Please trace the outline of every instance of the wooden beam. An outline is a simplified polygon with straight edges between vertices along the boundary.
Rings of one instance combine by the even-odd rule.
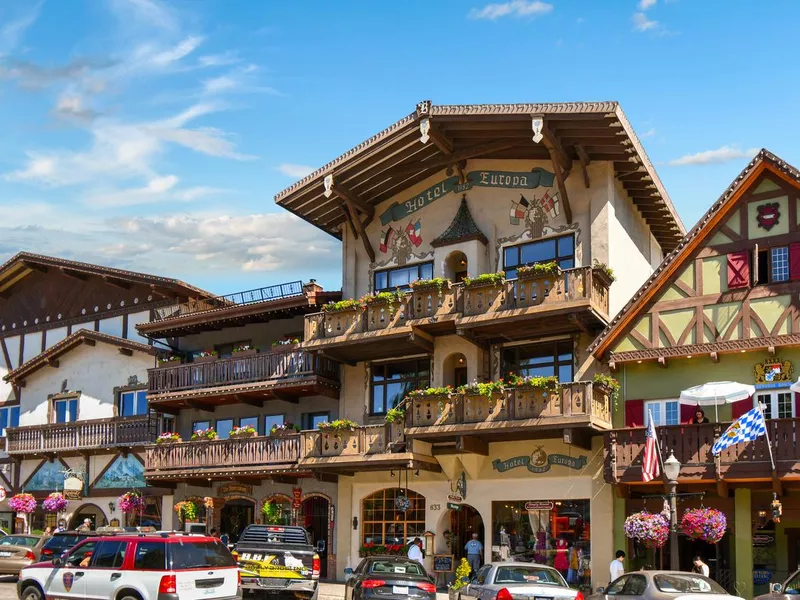
[[[272,390],[270,393],[274,399],[295,404],[299,404],[299,399],[300,398],[281,393],[280,391]]]
[[[82,343],[89,346],[94,347],[96,344],[96,340],[89,338],[83,338]]]
[[[543,141],[545,146],[551,154],[551,160],[554,152],[560,163],[564,174],[564,178],[567,178],[572,168],[572,160],[563,147],[560,141],[553,131],[549,129],[547,122],[545,121],[542,128]]]
[[[208,412],[215,412],[216,407],[212,405],[202,404],[204,403],[199,403],[193,400],[186,400],[186,404],[191,408]]]
[[[459,436],[456,441],[456,449],[460,452],[475,454],[483,456],[489,456],[489,444],[485,441],[472,436]]]
[[[263,400],[261,400],[239,394],[234,394],[233,396],[237,402],[258,408],[262,408],[264,404]]]
[[[342,212],[344,215],[352,235],[353,235],[354,239],[358,239],[359,236],[349,212],[349,210],[345,204],[342,204],[341,207]]]
[[[478,339],[472,331],[468,329],[458,328],[456,330],[456,335],[460,337],[469,342],[478,348],[482,350],[488,350],[489,346],[488,344],[480,341]]]
[[[403,175],[414,174],[424,170],[443,168],[455,163],[510,148],[523,143],[520,139],[511,139],[496,140],[461,150],[451,154],[425,161],[407,165],[403,165],[387,170],[385,174],[388,177],[397,177]]]
[[[47,365],[54,368],[59,368],[59,361],[56,359],[51,358],[47,360]]]
[[[123,348],[121,347],[117,349],[121,355],[127,356],[131,356],[133,355],[133,351],[132,350],[128,348]]]
[[[580,145],[575,145],[575,150],[579,158],[579,163],[581,172],[584,180],[585,188],[590,188],[591,184],[588,172],[588,168],[590,161],[590,159],[584,148]]]
[[[551,147],[548,149],[556,177],[557,186],[561,197],[561,201],[564,209],[564,214],[568,224],[572,224],[572,213],[565,184],[565,178],[555,149]]]
[[[81,272],[66,268],[67,267],[60,267],[60,271],[65,275],[82,281],[86,281],[88,279],[89,275]]]
[[[361,236],[363,245],[371,262],[374,263],[376,258],[374,250],[365,232],[365,224],[357,215],[355,207],[349,198],[346,202],[351,217],[354,222],[356,229]]]
[[[591,452],[592,446],[591,434],[587,431],[569,428],[563,430],[563,439],[564,443],[578,447]]]
[[[571,322],[579,329],[588,336],[593,337],[592,333],[588,326],[583,322],[577,314],[572,313],[568,315],[568,320]]]
[[[617,497],[623,499],[630,499],[630,485],[619,484],[619,485],[614,486],[614,490]]]
[[[24,266],[29,269],[42,273],[48,273],[48,268],[42,265],[35,263],[27,261],[23,261]]]
[[[119,279],[105,275],[101,278],[108,284],[121,289],[128,290],[132,287],[130,282]]]
[[[430,122],[430,129],[428,133],[429,136],[436,146],[443,154],[448,155],[453,154],[454,150],[454,145],[441,131],[431,119]]]
[[[409,341],[425,350],[427,352],[433,352],[434,345],[433,336],[423,331],[416,327],[412,327],[412,331],[409,335]]]
[[[340,198],[353,205],[364,214],[370,217],[373,217],[375,213],[375,207],[362,200],[353,192],[343,185],[334,183],[331,187],[332,191]]]
[[[719,497],[724,498],[729,497],[729,490],[728,483],[722,479],[718,479],[716,485],[716,490]]]

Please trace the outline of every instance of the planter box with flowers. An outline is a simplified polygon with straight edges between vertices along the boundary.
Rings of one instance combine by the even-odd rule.
[[[182,357],[175,355],[169,355],[171,356],[160,358],[158,360],[158,366],[176,366],[182,364]]]
[[[278,340],[272,342],[271,347],[273,352],[290,351],[294,349],[300,344],[300,340],[297,338],[290,339]]]
[[[408,298],[406,294],[400,291],[394,292],[381,292],[377,294],[364,296],[361,300],[366,307],[367,331],[383,330],[391,327],[395,327],[404,323],[407,317]]]
[[[359,548],[359,557],[395,555],[404,556],[407,554],[407,546],[402,544],[377,545],[372,543],[366,543]]]
[[[456,389],[457,393],[463,396],[463,423],[471,423],[501,421],[509,420],[508,407],[505,389],[505,383],[502,379],[494,382],[479,383],[475,381]]]
[[[207,429],[194,431],[191,436],[191,441],[212,441],[218,439],[218,434],[212,426]]]
[[[232,351],[232,358],[241,358],[254,355],[259,351],[248,344],[244,344],[234,348]]]
[[[452,396],[453,389],[449,386],[444,387],[434,387],[413,391],[408,394],[408,401],[411,406],[407,409],[406,422],[413,427],[423,427],[456,423],[456,412],[460,404],[458,397]]]
[[[558,287],[562,274],[557,262],[552,262],[535,264],[527,266],[522,266],[517,269],[516,300],[516,306],[520,308],[542,304],[553,289]]]
[[[286,422],[279,425],[277,424],[272,426],[270,433],[270,437],[280,438],[299,433],[302,429],[298,426],[290,422]]]
[[[551,416],[560,416],[562,412],[560,386],[556,376],[519,376],[512,373],[509,377],[509,383],[512,389],[510,400],[512,407],[511,413],[513,419],[519,420]]]
[[[624,534],[630,539],[635,539],[646,547],[659,548],[665,544],[669,536],[669,523],[667,518],[661,514],[654,514],[644,511],[635,513],[626,518],[624,525]]]
[[[592,415],[603,419],[609,422],[611,421],[612,407],[613,403],[615,411],[617,408],[616,404],[618,400],[620,387],[619,381],[610,376],[599,373],[593,376],[592,403]]]
[[[348,299],[326,304],[322,307],[324,318],[323,329],[324,327],[324,337],[328,338],[355,333],[361,332],[363,328],[363,317],[364,307],[361,301],[353,299]]]
[[[182,441],[181,437],[178,433],[172,432],[164,432],[157,437],[155,441],[155,445],[167,445],[180,443]]]
[[[360,453],[358,438],[359,435],[358,426],[355,422],[345,419],[340,419],[335,421],[319,423],[318,428],[321,433],[321,446],[320,451],[322,456],[356,455]]]
[[[507,300],[505,273],[501,272],[481,274],[475,278],[464,278],[464,316],[470,316],[479,315],[505,309]]]
[[[616,279],[612,269],[604,263],[601,263],[595,259],[592,266],[592,276],[600,282],[608,289]]]
[[[450,314],[455,311],[455,297],[450,279],[435,278],[427,280],[418,280],[410,284],[412,290],[410,302],[411,312],[411,317],[415,319],[435,317]]]
[[[256,429],[253,427],[248,425],[246,426],[234,426],[231,430],[229,436],[230,439],[246,439],[256,437],[257,433]]]
[[[218,352],[215,350],[204,350],[194,354],[193,363],[208,363],[217,360],[218,356]]]

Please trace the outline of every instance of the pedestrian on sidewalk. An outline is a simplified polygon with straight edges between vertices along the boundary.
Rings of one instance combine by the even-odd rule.
[[[472,570],[473,574],[477,572],[481,565],[481,558],[483,554],[483,545],[478,539],[478,533],[474,532],[472,534],[472,539],[464,546],[467,554],[467,560]]]

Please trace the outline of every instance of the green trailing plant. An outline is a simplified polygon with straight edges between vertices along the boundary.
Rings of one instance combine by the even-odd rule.
[[[299,433],[301,430],[300,426],[294,424],[290,422],[286,422],[282,424],[277,424],[273,425],[269,433],[274,436],[285,433]]]
[[[518,267],[517,272],[518,275],[546,276],[557,276],[560,272],[560,268],[555,261],[544,263],[538,263],[530,265],[525,265]]]
[[[593,377],[593,383],[607,388],[611,394],[612,399],[616,401],[618,397],[620,389],[620,384],[618,380],[608,375],[597,373]]]
[[[271,347],[273,348],[283,346],[295,345],[300,343],[300,340],[297,338],[290,339],[278,340],[272,342]]]
[[[439,293],[446,289],[450,289],[451,281],[445,278],[434,278],[432,279],[418,280],[411,283],[410,285],[412,290],[416,292],[425,292],[435,290]]]
[[[254,349],[251,345],[247,344],[241,344],[234,348],[233,347],[232,353],[236,353],[245,352],[250,350],[254,350]]]
[[[271,525],[278,525],[283,523],[283,507],[278,503],[267,500],[262,503],[261,510],[263,518],[264,524]]]
[[[318,425],[318,429],[321,431],[332,433],[337,435],[346,432],[352,432],[358,428],[358,424],[353,421],[346,419],[339,419],[331,422],[323,422]]]
[[[414,390],[408,393],[409,398],[410,397],[441,396],[445,396],[449,395],[453,392],[453,388],[450,386],[443,387],[431,387],[423,389]]]
[[[455,590],[459,590],[466,586],[465,578],[468,579],[472,570],[466,558],[462,558],[455,572],[455,580],[453,584],[451,584],[450,589]]]
[[[326,303],[322,308],[322,312],[331,313],[343,312],[358,309],[363,309],[363,305],[360,300],[352,299],[339,300],[341,301]]]
[[[468,277],[463,280],[466,287],[473,287],[493,285],[499,285],[505,282],[505,271],[500,271],[495,273],[485,273],[473,278]]]
[[[474,381],[465,385],[458,387],[456,391],[461,394],[488,396],[495,394],[503,394],[506,384],[502,379],[497,381],[483,382]]]
[[[559,379],[555,376],[522,376],[511,373],[508,378],[511,386],[518,387],[524,387],[540,389],[545,389],[551,391],[558,391],[560,387]]]
[[[212,426],[208,428],[203,430],[199,429],[193,432],[191,436],[191,441],[210,441],[218,439],[218,434]]]
[[[592,266],[593,270],[600,271],[613,283],[616,279],[613,270],[604,263],[602,263],[595,259]]]
[[[403,422],[405,417],[406,411],[404,408],[396,407],[388,410],[385,416],[385,423],[392,423]]]
[[[393,292],[385,291],[371,295],[367,295],[361,298],[361,303],[366,306],[369,306],[375,304],[384,304],[388,306],[388,310],[390,317],[393,317],[397,310],[397,306],[403,303],[406,298],[406,293],[401,291],[399,289]]]

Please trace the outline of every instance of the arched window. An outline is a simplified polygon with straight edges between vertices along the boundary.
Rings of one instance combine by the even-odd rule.
[[[385,545],[405,544],[417,537],[422,537],[425,531],[425,497],[411,490],[403,490],[396,488],[388,488],[376,492],[362,499],[362,544]],[[409,503],[408,509],[404,511],[398,510],[396,500],[400,495],[408,497]]]

